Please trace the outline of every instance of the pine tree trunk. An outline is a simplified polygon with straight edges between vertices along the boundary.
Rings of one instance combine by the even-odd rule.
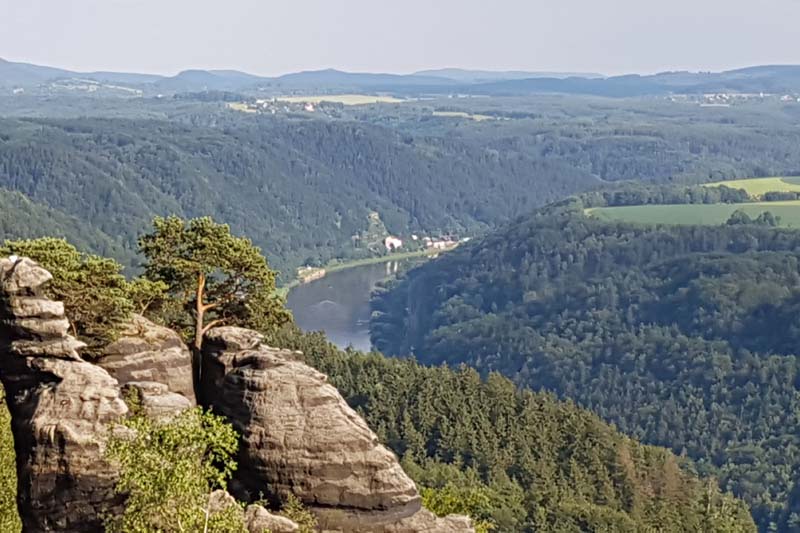
[[[194,342],[194,346],[197,351],[200,352],[202,348],[204,329],[204,316],[205,310],[203,301],[204,297],[205,278],[205,274],[201,272],[198,276],[198,280],[196,298],[195,336]]]

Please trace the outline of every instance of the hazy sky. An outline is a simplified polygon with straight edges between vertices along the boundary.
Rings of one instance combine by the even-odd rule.
[[[800,64],[800,0],[393,0],[51,0],[0,0],[0,57],[79,70],[116,70],[170,74],[186,68],[233,68],[264,75],[323,68],[357,71],[411,72],[419,69],[452,66],[488,69],[518,69],[548,71],[649,72],[673,69],[714,70],[758,64]]]

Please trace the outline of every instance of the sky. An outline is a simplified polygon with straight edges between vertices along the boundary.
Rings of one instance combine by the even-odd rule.
[[[453,67],[499,70],[597,72],[605,74],[650,73],[671,70],[714,71],[760,64],[800,64],[797,23],[800,19],[800,0],[391,0],[23,0],[0,0],[0,58],[84,71],[102,70],[172,74],[188,68],[237,69],[264,76],[331,67],[346,71],[407,73],[430,68]]]

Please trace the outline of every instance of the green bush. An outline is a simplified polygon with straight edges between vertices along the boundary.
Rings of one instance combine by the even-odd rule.
[[[190,532],[246,533],[242,514],[236,505],[215,513],[209,512],[210,494],[217,489],[225,489],[227,481],[236,469],[235,456],[238,446],[238,434],[221,418],[198,408],[186,411],[168,421],[155,421],[134,411],[134,415],[123,424],[126,431],[116,431],[110,440],[107,455],[120,469],[120,478],[116,487],[117,492],[126,496],[125,510],[121,516],[108,517],[106,527],[110,533]]]
[[[14,444],[11,431],[10,416],[5,403],[5,392],[0,384],[0,531],[11,533],[20,531],[21,525],[17,511],[16,501],[17,485]]]
[[[299,525],[298,533],[313,533],[317,531],[317,522],[316,518],[302,503],[295,495],[289,494],[284,504],[280,514],[285,517],[293,521]]]
[[[39,263],[53,275],[53,279],[47,286],[48,296],[55,300],[62,301],[74,335],[88,344],[88,353],[98,350],[113,340],[121,326],[129,317],[134,307],[129,295],[129,284],[121,273],[123,267],[114,260],[98,256],[83,254],[65,240],[53,238],[42,238],[30,240],[6,241],[0,248],[0,256],[15,255],[28,257]]]

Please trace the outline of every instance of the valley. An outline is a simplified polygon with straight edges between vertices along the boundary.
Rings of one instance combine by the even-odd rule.
[[[208,272],[212,291],[227,287],[215,278],[232,265],[259,264],[259,284],[246,301],[234,290],[225,313],[208,312],[219,324],[244,326],[271,346],[255,356],[263,367],[308,364],[298,376],[323,372],[362,422],[419,488],[419,500],[438,514],[469,515],[481,532],[674,531],[791,533],[798,516],[800,368],[796,354],[800,255],[800,106],[771,97],[736,98],[729,107],[701,107],[705,94],[676,88],[677,74],[624,79],[585,77],[486,79],[479,74],[364,75],[323,70],[264,80],[229,71],[191,71],[169,78],[94,81],[103,86],[136,86],[142,95],[82,91],[42,73],[17,94],[0,94],[0,242],[6,254],[57,249],[65,263],[49,263],[79,340],[87,342],[86,363],[104,358],[111,337],[97,338],[92,321],[122,315],[140,325],[145,318],[192,347],[198,333],[186,324],[196,312],[174,304],[187,294],[173,263],[147,266],[158,254],[141,246],[155,219],[172,216],[217,235],[242,237],[220,254],[248,250],[243,263],[232,260]],[[743,88],[765,82],[783,90],[785,71],[736,75]],[[0,485],[0,515],[11,513],[14,487]],[[11,425],[1,412],[0,445],[8,448]],[[727,92],[732,77],[714,76]],[[325,515],[308,496],[302,503]],[[104,289],[104,299],[85,296]]]

